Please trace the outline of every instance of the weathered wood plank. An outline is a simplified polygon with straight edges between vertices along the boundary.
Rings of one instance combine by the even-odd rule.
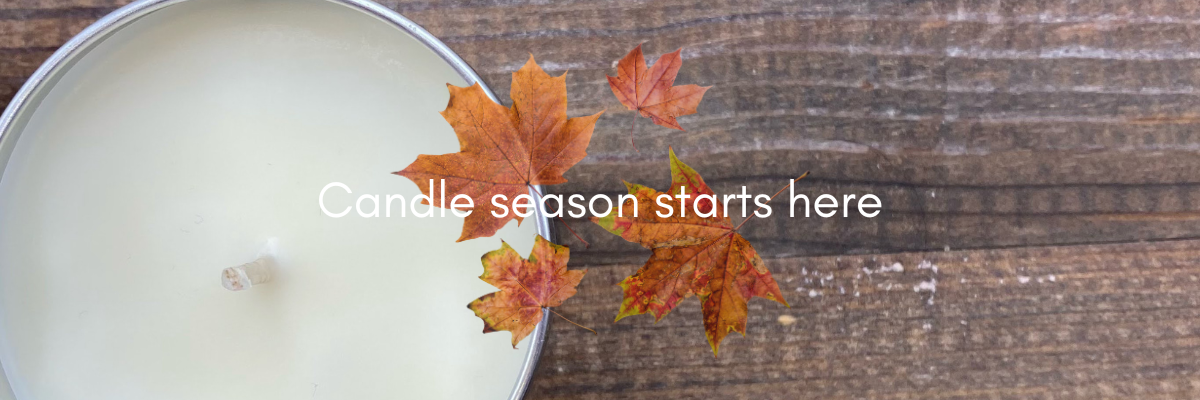
[[[6,0],[0,4],[0,19],[15,18],[25,18],[32,13],[45,13],[59,15],[66,13],[76,13],[88,9],[113,9],[128,4],[132,0]]]
[[[0,49],[9,50],[27,48],[41,49],[58,47],[103,15],[107,14],[107,10],[98,10],[93,12],[61,17],[21,19],[0,19]]]
[[[1154,243],[778,259],[767,261],[792,308],[759,299],[752,301],[747,337],[730,336],[723,345],[721,357],[714,358],[705,343],[698,302],[690,299],[656,325],[650,317],[635,317],[612,323],[621,294],[615,284],[640,266],[625,264],[591,269],[578,294],[557,310],[571,319],[600,331],[597,336],[565,323],[554,323],[530,398],[610,399],[615,398],[743,398],[747,399],[916,398],[1191,398],[1200,395],[1200,294],[1200,240]],[[781,324],[784,315],[797,319],[793,325]]]
[[[743,231],[767,257],[976,248],[1000,248],[1021,246],[1193,238],[1200,237],[1200,230],[1194,222],[1200,217],[1200,187],[1193,180],[1200,171],[1200,160],[1191,152],[1122,153],[1106,152],[1084,155],[1067,152],[1008,152],[984,155],[881,154],[846,144],[850,151],[817,148],[785,150],[708,151],[703,143],[686,141],[678,144],[682,159],[702,173],[717,193],[736,193],[745,184],[750,193],[773,193],[807,169],[814,173],[796,188],[811,198],[827,193],[841,199],[846,195],[877,194],[886,206],[879,216],[869,219],[858,216],[824,218],[804,215],[803,203],[798,203],[795,217],[787,217],[791,206],[787,191],[772,203],[774,216],[749,222]],[[566,193],[606,194],[613,198],[624,190],[621,179],[663,188],[668,184],[669,172],[665,160],[642,162],[600,162],[577,166],[572,172],[572,182],[556,188]],[[586,263],[621,262],[645,258],[645,251],[583,220],[567,219],[577,232],[592,244],[590,248],[575,246],[573,259]],[[569,235],[560,235],[565,242],[579,244]],[[730,208],[740,215],[740,204]]]

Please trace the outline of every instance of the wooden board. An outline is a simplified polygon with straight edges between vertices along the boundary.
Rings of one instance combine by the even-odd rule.
[[[598,329],[597,336],[566,323],[554,322],[531,398],[647,399],[724,398],[752,399],[839,398],[941,399],[960,398],[1195,398],[1200,392],[1200,292],[1200,241],[774,259],[768,262],[792,308],[761,299],[752,300],[747,336],[729,335],[716,358],[707,350],[698,300],[689,299],[656,325],[648,315],[611,322],[621,291],[615,284],[640,266],[625,264],[591,269],[577,296],[557,311],[578,323]]]
[[[657,325],[638,317],[611,324],[621,297],[614,284],[637,268],[649,254],[580,220],[567,221],[593,245],[585,250],[572,237],[573,266],[591,268],[577,295],[558,311],[601,332],[597,337],[564,323],[555,323],[529,398],[820,398],[1200,398],[1196,321],[1200,308],[1200,134],[1200,13],[1200,3],[1169,0],[1031,0],[953,1],[889,0],[532,2],[489,1],[382,2],[432,31],[476,68],[502,99],[507,96],[510,75],[532,52],[550,73],[568,72],[571,116],[604,110],[586,160],[566,175],[571,182],[551,189],[563,194],[618,194],[623,179],[659,187],[667,184],[666,148],[671,145],[721,193],[747,186],[751,192],[770,193],[803,171],[813,171],[802,193],[877,194],[886,206],[879,218],[775,218],[752,221],[744,230],[776,275],[793,309],[755,299],[747,338],[730,337],[716,359],[704,343],[697,302],[690,300]],[[619,105],[604,82],[616,59],[643,41],[650,58],[683,46],[685,63],[677,82],[712,85],[697,115],[681,118],[685,133],[640,122],[635,134],[640,153],[628,143],[633,114]],[[32,70],[66,39],[126,0],[12,0],[0,3],[0,101],[7,101]],[[868,272],[899,262],[904,272]],[[786,212],[787,200],[775,201],[775,212]],[[784,314],[796,318],[789,326],[778,321]]]

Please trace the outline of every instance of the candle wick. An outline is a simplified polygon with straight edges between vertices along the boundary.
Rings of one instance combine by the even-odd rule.
[[[233,291],[247,290],[257,285],[265,284],[271,280],[277,266],[274,258],[269,255],[263,255],[254,261],[237,266],[224,269],[221,276],[222,285],[227,289]]]

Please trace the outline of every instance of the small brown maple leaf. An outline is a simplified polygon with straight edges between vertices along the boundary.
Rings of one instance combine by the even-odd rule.
[[[603,218],[591,218],[594,222],[610,232],[652,250],[651,258],[633,275],[620,282],[625,296],[616,320],[633,315],[650,313],[659,321],[684,299],[694,294],[701,298],[706,336],[716,356],[722,339],[732,330],[745,335],[749,299],[758,296],[787,305],[775,281],[752,245],[738,233],[739,225],[735,227],[727,214],[727,207],[704,182],[699,173],[679,160],[672,149],[670,153],[672,180],[671,188],[665,193],[641,185],[625,182],[628,190],[637,200],[627,199]],[[663,195],[672,196],[668,204],[674,203],[670,211],[658,204],[658,198]],[[680,200],[672,194],[685,194],[691,197]]]
[[[705,87],[694,85],[672,86],[682,64],[681,49],[660,57],[653,66],[647,68],[641,47],[640,44],[617,63],[618,75],[607,77],[613,92],[621,103],[631,110],[637,111],[641,116],[650,118],[655,124],[679,130],[685,130],[676,122],[676,117],[694,113],[704,94],[711,86]],[[636,126],[636,114],[631,129],[631,142],[633,142],[633,130]]]
[[[487,253],[481,258],[485,271],[479,278],[501,290],[487,294],[467,305],[485,324],[483,332],[488,333],[503,330],[512,332],[512,344],[514,348],[524,338],[530,334],[543,317],[543,308],[558,306],[576,293],[576,287],[587,270],[567,270],[566,266],[569,259],[569,248],[554,244],[536,235],[535,244],[528,259],[524,259],[504,241],[500,249]]]
[[[460,152],[441,155],[420,155],[412,164],[395,174],[408,178],[418,185],[423,194],[432,197],[441,191],[440,183],[445,180],[444,192],[448,199],[463,193],[472,198],[474,206],[465,221],[459,241],[491,236],[512,219],[523,220],[510,210],[504,217],[495,217],[491,211],[500,209],[492,204],[493,195],[502,194],[511,202],[517,195],[528,194],[534,185],[552,185],[566,182],[563,173],[584,158],[597,119],[603,112],[584,117],[568,118],[565,76],[551,77],[540,68],[531,56],[525,65],[513,74],[511,89],[512,107],[506,107],[491,100],[478,83],[465,88],[448,85],[451,100],[442,115],[454,129],[460,141]]]

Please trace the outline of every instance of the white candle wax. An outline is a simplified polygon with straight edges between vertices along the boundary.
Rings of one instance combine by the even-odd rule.
[[[504,399],[510,394],[529,346],[528,339],[513,351],[508,332],[482,335],[482,324],[465,305],[493,288],[479,280],[481,255],[507,241],[526,255],[533,243],[534,223],[508,226],[495,237],[456,243],[462,219],[400,217],[397,202],[390,218],[328,217],[317,206],[317,194],[328,182],[344,182],[355,194],[332,189],[324,200],[331,211],[353,206],[359,194],[400,194],[410,199],[420,193],[410,181],[393,175],[420,155],[458,151],[456,135],[438,114],[449,100],[445,83],[466,84],[449,65],[404,32],[359,11],[318,0],[189,1],[157,11],[112,35],[72,67],[38,107],[21,134],[0,182],[0,358],[17,399]],[[253,261],[269,238],[277,238],[278,271],[269,283],[236,293],[221,287],[222,269]]]

